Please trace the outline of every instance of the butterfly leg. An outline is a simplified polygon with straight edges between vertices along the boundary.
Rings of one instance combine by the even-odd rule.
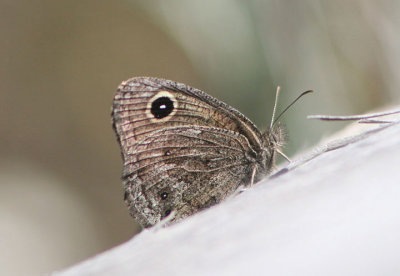
[[[251,177],[250,187],[253,186],[256,173],[257,169],[256,165],[253,169]]]
[[[284,154],[281,150],[277,148],[276,151],[276,152],[282,156],[284,158],[290,163],[292,162],[290,158]]]
[[[242,184],[243,185],[240,185],[230,197],[233,197],[249,189],[248,188],[248,187],[252,187],[254,183],[255,179],[255,176],[257,169],[258,168],[254,167],[252,172],[250,184],[246,186]]]
[[[151,230],[155,232],[168,225],[168,223],[172,221],[175,217],[176,213],[176,211],[174,210],[167,216],[160,221],[151,228]]]

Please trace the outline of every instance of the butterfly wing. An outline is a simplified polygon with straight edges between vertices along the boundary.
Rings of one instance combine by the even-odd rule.
[[[237,189],[238,186],[248,183],[259,158],[258,154],[262,145],[260,132],[249,120],[236,110],[200,91],[175,82],[151,78],[134,78],[122,83],[115,96],[113,107],[113,125],[119,141],[124,162],[123,176],[125,191],[125,198],[131,213],[144,227],[152,226],[172,211],[176,211],[175,221],[183,218],[220,201]]]
[[[141,139],[146,136],[149,132],[168,127],[174,127],[190,125],[215,127],[241,133],[248,139],[252,147],[259,150],[263,147],[262,135],[255,125],[237,110],[214,98],[200,90],[188,86],[184,84],[162,79],[142,77],[130,79],[121,83],[114,98],[112,114],[114,127],[118,136],[125,132],[131,135],[121,142],[123,147],[122,152]]]
[[[176,212],[175,221],[221,201],[227,196],[236,190],[239,185],[249,182],[252,171],[255,165],[254,154],[249,146],[248,142],[244,136],[234,132],[221,129],[205,127],[177,127],[158,130],[137,144],[129,157],[130,162],[126,163],[123,178],[127,195],[126,200],[132,215],[144,226],[150,226],[158,222],[172,211]]]

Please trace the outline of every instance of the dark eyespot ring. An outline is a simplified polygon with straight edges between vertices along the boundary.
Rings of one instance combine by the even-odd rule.
[[[162,192],[160,196],[162,200],[164,200],[168,198],[168,193],[167,192],[163,192],[163,194]]]
[[[159,98],[158,98],[152,102],[151,107],[151,112],[155,118],[160,119],[161,119],[169,115],[173,111],[174,107],[173,101],[168,97],[164,96]]]

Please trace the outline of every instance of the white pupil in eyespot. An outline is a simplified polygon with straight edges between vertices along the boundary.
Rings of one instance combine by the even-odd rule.
[[[162,104],[162,106],[161,104],[159,108],[162,109],[166,109],[166,105],[164,104]]]

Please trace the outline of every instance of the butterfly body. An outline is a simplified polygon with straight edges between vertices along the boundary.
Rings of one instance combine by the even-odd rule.
[[[178,221],[194,213],[218,203],[236,191],[238,187],[248,185],[261,177],[270,173],[273,167],[275,153],[280,144],[281,138],[279,126],[264,133],[260,132],[252,122],[235,109],[199,90],[177,82],[155,78],[140,77],[127,80],[120,85],[115,95],[112,110],[113,125],[120,146],[123,163],[122,177],[125,191],[125,200],[132,216],[144,227],[149,227],[159,222],[173,211],[175,215],[170,222]]]

